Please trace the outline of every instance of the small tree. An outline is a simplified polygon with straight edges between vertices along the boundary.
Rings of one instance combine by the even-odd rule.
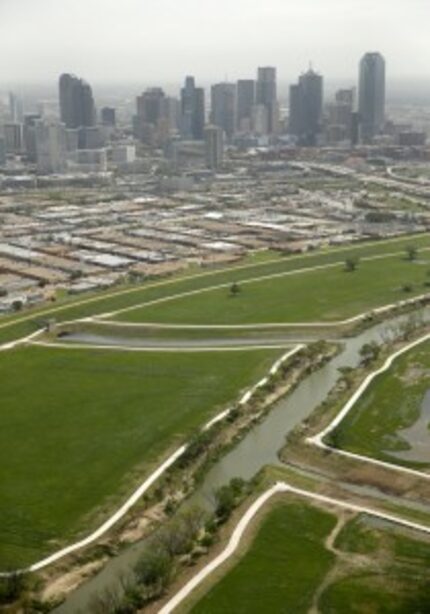
[[[348,272],[353,272],[357,269],[358,265],[359,262],[357,258],[352,257],[345,259],[345,270]]]
[[[236,297],[241,292],[241,288],[237,282],[235,282],[231,285],[230,290],[230,294],[232,297]]]
[[[406,255],[408,260],[411,261],[415,261],[417,257],[418,253],[418,252],[417,248],[413,245],[409,245],[405,248],[406,250]]]
[[[134,570],[138,584],[145,590],[146,598],[152,598],[162,593],[168,584],[170,579],[173,567],[173,558],[159,543],[156,548],[152,547],[148,548],[143,554],[136,565]]]
[[[380,346],[375,342],[371,342],[363,345],[360,351],[360,356],[362,357],[362,361],[363,365],[367,365],[377,359],[380,353]]]

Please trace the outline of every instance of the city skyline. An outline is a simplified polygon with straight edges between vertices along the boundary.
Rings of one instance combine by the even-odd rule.
[[[120,6],[111,0],[103,3],[103,12],[97,0],[90,0],[84,5],[65,0],[59,5],[51,0],[19,1],[3,0],[0,10],[0,31],[4,53],[0,59],[0,74],[3,82],[48,82],[61,72],[81,73],[90,82],[128,82],[136,80],[167,82],[175,80],[179,74],[194,74],[199,81],[217,81],[234,80],[252,75],[255,64],[277,66],[279,82],[292,81],[297,73],[312,60],[316,60],[318,71],[335,79],[350,78],[356,74],[356,61],[366,50],[379,49],[390,61],[393,79],[408,77],[423,78],[427,73],[428,47],[426,33],[428,10],[423,0],[390,2],[383,0],[375,6],[367,0],[349,3],[347,16],[340,0],[327,0],[323,3],[312,0],[299,4],[288,1],[272,0],[263,6],[251,7],[242,0],[217,2],[217,8],[209,2],[202,6],[194,0],[187,0],[179,5],[169,1],[140,3],[135,0],[125,0]],[[24,40],[26,45],[17,46],[16,40]]]

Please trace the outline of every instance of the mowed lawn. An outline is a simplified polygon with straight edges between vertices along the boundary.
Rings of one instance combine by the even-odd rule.
[[[235,614],[288,613],[306,613],[311,605],[314,593],[334,562],[335,556],[324,548],[323,541],[330,533],[336,523],[336,517],[324,511],[299,503],[287,503],[277,506],[265,517],[249,550],[240,560],[192,609],[193,614],[225,614],[230,612]]]
[[[421,407],[425,396],[430,387],[430,342],[425,342],[394,361],[392,367],[375,379],[342,422],[328,437],[329,442],[336,447],[399,464],[427,467],[430,465],[429,458],[420,458],[420,450],[430,447],[430,426],[423,421],[419,439],[420,444],[414,449],[404,436],[405,430],[417,423],[421,415]],[[402,452],[412,452],[408,458],[401,458]]]
[[[148,474],[157,462],[221,409],[238,398],[240,391],[255,384],[281,354],[281,350],[183,353],[156,353],[47,348],[33,346],[0,353],[0,569],[10,569],[30,564],[78,535],[87,535],[94,526],[107,518],[113,506],[123,501]]]
[[[322,321],[334,321],[354,316],[371,309],[429,292],[430,287],[425,285],[430,279],[427,274],[430,269],[430,253],[423,252],[422,256],[415,262],[407,261],[403,255],[384,257],[376,260],[360,262],[355,272],[346,272],[343,263],[322,269],[260,280],[241,282],[238,275],[239,293],[232,297],[229,286],[215,289],[138,308],[118,314],[115,318],[121,321],[196,324],[244,324]]]

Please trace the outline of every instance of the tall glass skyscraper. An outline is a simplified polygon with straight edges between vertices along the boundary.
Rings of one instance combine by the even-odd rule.
[[[311,69],[300,76],[298,83],[290,86],[290,108],[289,129],[290,133],[298,137],[299,144],[306,146],[315,146],[318,140],[318,136],[321,131],[323,104],[323,77]]]
[[[96,119],[95,108],[92,90],[89,84],[73,75],[68,74],[64,74],[60,76],[59,84],[60,104],[61,120],[68,129],[73,129],[94,126]]]
[[[256,104],[264,106],[267,110],[268,124],[268,130],[269,134],[273,134],[277,132],[278,116],[277,87],[277,75],[276,68],[272,67],[258,67],[258,76],[256,86]]]
[[[196,87],[194,76],[186,76],[185,85],[181,91],[181,131],[183,138],[187,139],[200,140],[204,139],[205,113],[205,93],[203,88]]]
[[[382,55],[376,52],[372,52],[364,55],[360,62],[359,73],[359,111],[361,127],[361,138],[363,142],[371,142],[374,137],[382,131],[385,120],[385,61]]]

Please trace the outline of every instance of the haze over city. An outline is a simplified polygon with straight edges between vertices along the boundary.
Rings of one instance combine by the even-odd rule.
[[[0,0],[0,612],[6,614],[285,614],[422,614],[430,612],[430,89],[429,0]]]
[[[291,81],[311,60],[328,79],[355,79],[357,60],[366,50],[380,50],[389,61],[392,79],[418,79],[426,77],[430,57],[427,43],[429,10],[427,0],[348,0],[305,0],[301,2],[290,0],[269,0],[265,2],[250,2],[246,0],[144,0],[85,0],[0,0],[0,82],[49,82],[65,71],[81,74],[93,82],[179,82],[183,74],[195,74],[201,81],[232,79],[248,74],[253,75],[255,65],[277,65],[280,81]]]

